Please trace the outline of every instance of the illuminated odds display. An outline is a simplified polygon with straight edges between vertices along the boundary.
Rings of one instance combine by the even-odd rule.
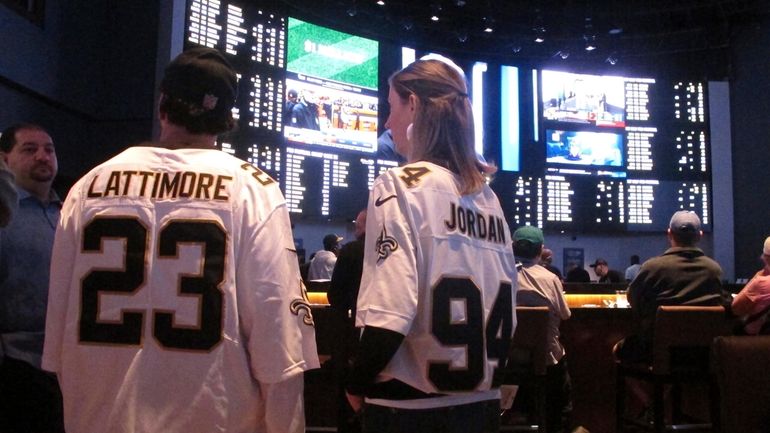
[[[564,232],[615,232],[664,231],[674,211],[685,208],[699,213],[705,231],[712,227],[709,116],[705,82],[692,80],[676,81],[649,76],[624,76],[484,63],[484,71],[499,70],[499,80],[482,81],[483,73],[468,78],[473,100],[483,100],[488,114],[476,113],[475,125],[498,124],[483,134],[484,157],[499,167],[491,186],[497,193],[512,228],[527,224]],[[225,54],[239,73],[239,98],[233,113],[239,128],[219,141],[222,149],[254,164],[279,181],[292,213],[313,218],[351,220],[366,205],[369,191],[376,176],[397,164],[378,152],[378,131],[383,131],[381,107],[386,106],[387,88],[379,88],[381,70],[391,73],[400,66],[390,63],[400,48],[325,27],[276,11],[273,1],[188,0],[185,45],[215,47]],[[485,59],[458,59],[466,66]]]
[[[507,208],[514,226],[528,224],[555,230],[588,232],[661,231],[666,229],[671,215],[679,209],[693,210],[700,215],[705,230],[711,230],[710,193],[711,172],[705,82],[662,82],[656,79],[582,74],[564,71],[538,70],[523,73],[516,67],[501,66],[501,103],[527,105],[511,96],[521,93],[518,83],[531,83],[534,102],[531,112],[522,114],[518,121],[531,120],[531,126],[518,135],[502,133],[501,142],[501,172],[495,186],[503,202],[511,201]]]

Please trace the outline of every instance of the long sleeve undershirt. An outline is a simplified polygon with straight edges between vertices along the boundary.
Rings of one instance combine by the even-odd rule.
[[[365,395],[367,387],[373,384],[376,377],[386,366],[398,350],[405,336],[397,332],[381,328],[366,326],[362,334],[358,350],[350,376],[346,385],[346,391],[352,395]]]

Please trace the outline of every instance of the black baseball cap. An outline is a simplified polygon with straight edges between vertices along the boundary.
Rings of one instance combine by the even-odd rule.
[[[324,249],[329,250],[333,249],[342,239],[344,238],[335,234],[327,234],[323,239],[323,241]]]
[[[597,258],[594,263],[589,266],[593,268],[594,268],[599,265],[608,265],[607,261],[605,259],[601,258]]]
[[[166,67],[160,89],[165,96],[179,100],[187,104],[190,108],[190,114],[194,116],[204,114],[223,115],[228,113],[234,106],[237,94],[237,76],[227,59],[218,51],[212,48],[196,47],[183,52],[179,55]]]

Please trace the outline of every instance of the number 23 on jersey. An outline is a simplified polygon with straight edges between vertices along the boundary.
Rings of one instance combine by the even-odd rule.
[[[152,334],[161,346],[166,348],[199,351],[209,351],[221,341],[223,324],[223,295],[219,287],[224,279],[224,272],[227,237],[225,230],[216,222],[204,220],[173,220],[164,224],[159,230],[157,252],[148,251],[148,231],[144,224],[136,218],[126,217],[96,217],[85,226],[83,234],[83,253],[101,253],[104,240],[122,240],[125,244],[124,268],[118,270],[90,269],[81,280],[80,342],[96,344],[142,345],[144,317],[152,314]],[[178,256],[180,244],[199,244],[203,253],[201,271],[198,275],[183,274],[179,279],[179,288],[159,288],[169,293],[196,297],[199,304],[198,327],[175,327],[173,311],[162,311],[122,310],[119,323],[99,321],[99,294],[135,295],[139,290],[151,290],[145,285],[148,254],[157,254],[155,263],[162,267],[162,259],[172,259]]]

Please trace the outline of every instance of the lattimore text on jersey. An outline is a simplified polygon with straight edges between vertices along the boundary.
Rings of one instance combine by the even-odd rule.
[[[188,198],[207,200],[227,201],[229,197],[227,189],[232,177],[207,173],[199,173],[190,171],[178,172],[124,171],[112,171],[105,182],[99,182],[99,176],[94,176],[89,186],[87,198],[112,197],[144,197],[150,199],[165,199]]]

